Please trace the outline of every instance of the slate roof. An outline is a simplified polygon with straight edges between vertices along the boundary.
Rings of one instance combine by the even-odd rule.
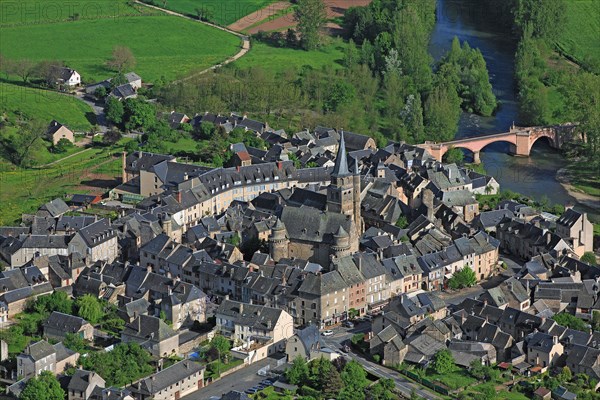
[[[144,315],[139,315],[133,322],[126,324],[122,334],[123,335],[134,337],[144,340],[148,340],[152,337],[151,341],[159,342],[177,335],[177,333],[164,322],[160,319],[155,317]]]
[[[307,352],[307,356],[309,355],[311,350],[316,350],[321,348],[321,336],[318,327],[314,325],[309,325],[304,328],[296,330],[295,334],[302,343]]]
[[[185,360],[176,363],[140,381],[140,388],[139,390],[132,386],[132,390],[139,392],[143,394],[153,395],[175,384],[196,373],[199,373],[205,369],[205,367],[189,360]]]
[[[37,361],[47,357],[53,354],[55,354],[55,350],[53,346],[49,344],[46,340],[42,340],[28,345],[23,354],[29,355],[34,361]]]
[[[71,378],[68,385],[68,389],[78,392],[83,392],[87,391],[88,387],[92,383],[91,380],[95,378],[96,373],[92,371],[83,370],[81,369],[77,369]]]
[[[43,324],[44,328],[51,328],[56,329],[65,333],[75,333],[79,332],[82,327],[88,323],[84,318],[78,317],[54,311],[49,317]]]
[[[94,223],[87,226],[79,230],[79,234],[88,247],[95,247],[115,237],[116,236],[116,232],[109,219],[103,218]]]
[[[353,221],[345,215],[328,211],[324,211],[311,207],[294,207],[288,206],[283,208],[280,218],[287,228],[288,236],[291,240],[300,240],[334,244],[333,236],[338,230],[341,225],[347,233],[353,231]]]
[[[270,330],[274,328],[280,317],[283,312],[281,309],[259,305],[247,304],[230,300],[224,300],[219,306],[215,313],[217,315],[222,315],[227,317],[233,321],[237,326],[247,326],[255,329],[266,330]]]
[[[71,210],[66,203],[61,199],[57,198],[45,204],[39,208],[39,211],[47,211],[52,217],[57,217]]]
[[[569,228],[573,227],[576,222],[582,217],[581,213],[571,208],[569,208],[563,213],[557,221],[557,225],[561,225]]]
[[[332,173],[332,177],[342,177],[350,175],[350,172],[348,168],[348,162],[346,153],[346,149],[344,137],[344,133],[342,132],[339,145],[335,163]]]

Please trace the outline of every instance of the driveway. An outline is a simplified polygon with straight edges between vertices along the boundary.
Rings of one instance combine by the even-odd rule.
[[[266,378],[257,375],[258,370],[270,364],[273,369],[276,364],[276,360],[269,358],[267,358],[235,372],[189,395],[182,398],[184,400],[206,400],[213,396],[220,396],[233,390],[243,392],[257,384]]]
[[[88,99],[83,91],[78,91],[76,95],[77,98],[85,103],[91,107],[96,117],[96,123],[99,128],[99,133],[106,133],[108,130],[108,124],[106,118],[105,112],[104,111],[104,107],[98,105],[94,102]]]

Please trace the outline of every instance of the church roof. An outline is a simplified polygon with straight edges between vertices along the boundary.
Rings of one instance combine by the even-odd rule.
[[[344,136],[343,131],[340,139],[340,143],[333,171],[331,176],[346,176],[350,175],[347,158],[346,151]]]

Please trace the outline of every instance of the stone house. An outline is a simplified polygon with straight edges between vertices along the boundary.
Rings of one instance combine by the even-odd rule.
[[[185,360],[176,363],[128,387],[128,388],[137,400],[177,400],[191,394],[204,387],[204,375],[205,367],[189,360]]]
[[[118,256],[119,249],[117,239],[117,230],[112,225],[109,219],[104,218],[79,230],[73,237],[69,243],[69,253],[77,252],[86,257],[88,263],[92,263],[96,261],[103,260],[110,262],[114,261]]]
[[[74,133],[69,128],[53,119],[47,129],[46,136],[55,146],[60,140],[65,139],[74,144]]]
[[[49,371],[55,374],[62,374],[68,365],[76,365],[79,354],[68,349],[61,343],[54,345],[50,345],[45,339],[34,343],[30,343],[24,351],[17,356],[17,376],[26,379],[39,375],[43,371]]]
[[[74,334],[88,341],[93,339],[93,326],[84,319],[82,318],[54,311],[43,324],[44,336],[49,339],[61,341],[65,339],[67,334]]]
[[[243,303],[230,300],[224,300],[219,306],[215,313],[216,317],[217,329],[220,333],[234,341],[234,343],[247,343],[252,341],[262,344],[267,347],[267,354],[269,355],[279,351],[285,350],[285,344],[287,340],[294,335],[294,329],[293,318],[287,312],[277,308]]]
[[[574,253],[579,257],[583,256],[584,253],[593,251],[593,224],[587,219],[587,214],[578,212],[571,208],[568,208],[560,217],[556,222],[556,233],[561,237],[569,240]]]
[[[179,335],[163,321],[159,318],[145,315],[140,315],[130,323],[125,325],[125,327],[121,334],[121,340],[126,343],[131,342],[136,342],[142,347],[147,349],[150,353],[156,357],[166,357],[177,354],[179,350]]]
[[[527,362],[532,365],[539,366],[544,370],[549,367],[553,367],[564,352],[564,346],[559,342],[558,337],[540,332],[535,333],[531,334],[525,338],[525,344],[527,347]]]
[[[100,389],[105,387],[105,380],[97,373],[80,369],[77,369],[70,379],[67,388],[67,400],[91,400],[93,393],[98,391],[96,388]]]

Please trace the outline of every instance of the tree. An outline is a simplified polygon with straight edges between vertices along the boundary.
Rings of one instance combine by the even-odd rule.
[[[463,151],[459,148],[451,148],[446,152],[445,157],[447,163],[453,163],[459,165],[463,163],[464,161],[464,155]]]
[[[325,381],[323,382],[322,391],[326,398],[337,398],[338,393],[340,392],[343,387],[343,384],[339,373],[336,368],[331,367],[324,377]],[[327,362],[331,364],[328,360]]]
[[[572,373],[568,366],[566,366],[562,368],[561,372],[557,375],[557,379],[562,383],[566,383],[571,381],[572,377]]]
[[[60,77],[60,68],[64,67],[64,63],[60,61],[52,60],[48,60],[39,62],[34,68],[34,72],[35,76],[43,79],[47,85],[52,86],[56,84]]]
[[[83,338],[83,337],[77,334],[71,333],[67,333],[64,340],[63,339],[63,344],[68,348],[72,350],[80,353],[84,351],[86,347],[86,342]]]
[[[589,326],[582,319],[575,316],[566,312],[563,312],[556,314],[552,317],[558,324],[572,329],[586,332],[589,331]]]
[[[457,289],[474,286],[477,282],[477,278],[475,272],[468,266],[464,266],[461,270],[458,271],[449,279],[448,283],[449,287],[453,289]]]
[[[353,399],[364,399],[364,390],[368,385],[369,383],[366,372],[362,366],[356,361],[352,360],[345,365],[341,373],[341,378],[344,385],[344,389],[342,393],[345,392],[359,394],[359,396],[352,396]],[[351,396],[346,395],[347,399]]]
[[[308,366],[305,359],[301,356],[297,356],[293,361],[291,367],[286,370],[285,375],[288,380],[291,384],[302,386],[308,383],[309,375],[309,371]]]
[[[95,97],[99,100],[104,99],[107,95],[108,94],[107,89],[103,86],[99,86],[94,92]]]
[[[305,50],[315,50],[321,43],[320,31],[325,24],[327,17],[326,6],[323,0],[299,0],[296,7],[294,17],[298,24],[298,30],[301,38],[300,43]]]
[[[157,123],[155,107],[151,104],[141,99],[135,98],[125,99],[124,105],[125,113],[124,119],[125,123],[125,128],[129,130],[141,129],[144,130],[151,128]]]
[[[28,164],[30,155],[39,142],[46,133],[47,127],[41,121],[35,120],[31,120],[19,125],[18,134],[12,134],[0,135],[0,144],[4,149],[7,156],[11,162],[18,166],[24,166]]]
[[[118,100],[117,98],[113,97],[109,97],[106,102],[105,111],[107,120],[113,124],[118,125],[123,122],[124,112],[124,108],[123,103]]]
[[[13,61],[9,64],[10,66],[10,73],[18,75],[22,79],[25,84],[34,71],[35,65],[31,60],[25,59],[21,59]]]
[[[102,138],[102,142],[106,145],[107,145],[111,146],[115,144],[122,138],[122,134],[119,131],[115,130],[110,130],[105,133]]]
[[[53,147],[54,151],[58,153],[63,153],[67,151],[68,149],[73,147],[73,143],[69,140],[65,138],[61,138]]]
[[[210,345],[210,347],[215,349],[219,352],[220,356],[221,357],[222,357],[226,356],[229,352],[231,348],[231,342],[223,336],[221,335],[217,335],[211,340]]]
[[[77,313],[79,316],[92,324],[98,323],[102,318],[104,314],[101,303],[100,303],[99,299],[89,294],[87,294],[77,299],[76,303],[78,307]]]
[[[136,63],[136,60],[132,52],[128,47],[122,46],[115,46],[112,52],[112,57],[107,63],[108,66],[120,74],[127,70],[134,68]]]
[[[446,374],[451,372],[455,370],[456,366],[452,355],[449,350],[445,349],[439,351],[435,354],[434,359],[432,365],[432,369],[438,374]]]
[[[406,217],[405,215],[401,215],[396,222],[396,226],[402,229],[406,228],[408,226],[408,222]]]
[[[66,395],[55,376],[49,371],[42,371],[39,376],[31,378],[27,383],[20,396],[20,400],[64,400]]]
[[[370,386],[367,390],[367,400],[395,400],[398,398],[394,393],[395,384],[393,380],[388,378],[383,378],[378,380],[375,384]],[[411,400],[414,398],[411,394]]]
[[[582,256],[580,260],[583,262],[593,266],[597,265],[596,257],[594,253],[592,252],[585,252]]]

